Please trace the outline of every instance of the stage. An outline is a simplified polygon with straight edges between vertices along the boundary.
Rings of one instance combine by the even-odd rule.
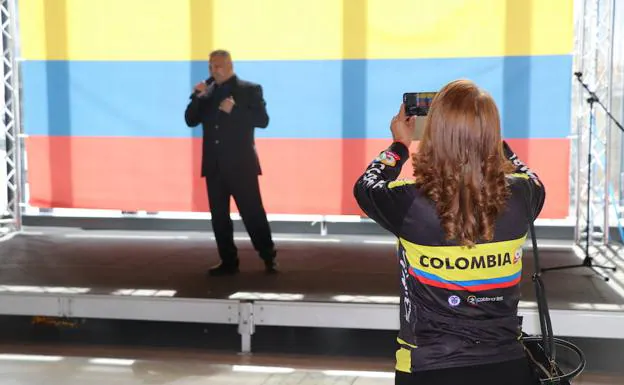
[[[75,228],[29,227],[0,243],[0,314],[109,319],[118,319],[227,324],[238,325],[242,352],[250,352],[255,328],[267,325],[389,330],[398,329],[398,271],[394,254],[394,240],[389,236],[365,235],[275,234],[281,274],[265,276],[262,263],[253,250],[246,234],[240,233],[236,236],[241,262],[241,273],[233,277],[206,277],[206,270],[218,261],[214,239],[210,232],[87,230]],[[559,336],[624,339],[624,280],[622,276],[623,259],[618,258],[619,269],[608,283],[586,269],[547,272],[543,276],[555,332]],[[536,333],[539,328],[531,278],[533,264],[529,242],[524,252],[523,297],[520,306],[526,333]],[[544,267],[580,262],[579,257],[569,242],[540,240],[541,260]]]

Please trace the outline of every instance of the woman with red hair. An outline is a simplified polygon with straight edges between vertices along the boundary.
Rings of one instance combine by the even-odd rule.
[[[518,313],[522,264],[522,248],[527,236],[529,220],[535,220],[543,206],[546,192],[538,177],[525,166],[502,139],[499,112],[491,96],[468,80],[456,80],[447,85],[433,98],[417,153],[412,156],[414,180],[396,181],[408,156],[415,128],[415,118],[406,116],[403,105],[390,124],[394,142],[372,162],[356,183],[354,193],[359,206],[371,218],[398,238],[398,256],[401,278],[400,327],[396,357],[396,384],[477,385],[502,384],[523,385],[536,383],[520,340],[522,328]]]

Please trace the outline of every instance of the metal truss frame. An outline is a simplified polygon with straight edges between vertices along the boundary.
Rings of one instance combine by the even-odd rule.
[[[0,235],[7,235],[21,230],[21,198],[22,188],[21,161],[22,155],[19,92],[20,85],[19,80],[19,70],[16,56],[17,48],[17,17],[15,0],[0,0],[0,19],[2,31],[1,47],[3,55],[2,68],[2,76],[3,84],[1,96],[3,100],[2,115],[2,126],[0,142],[5,161],[6,171],[2,173],[6,187],[6,194],[0,219]]]
[[[575,231],[575,243],[587,249],[592,246],[604,246],[610,243],[609,234],[611,212],[610,205],[613,201],[611,184],[610,165],[610,156],[611,122],[605,112],[596,104],[591,108],[590,95],[575,78],[573,86],[573,100],[574,132],[577,144],[573,148],[573,160],[576,167],[576,174],[574,179],[576,220]],[[574,71],[580,72],[584,81],[609,110],[611,107],[611,87],[613,76],[613,56],[614,16],[615,0],[576,0],[575,5],[576,22],[575,34]]]

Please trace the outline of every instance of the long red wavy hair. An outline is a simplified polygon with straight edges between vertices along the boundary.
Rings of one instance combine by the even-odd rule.
[[[504,208],[510,193],[505,174],[513,171],[513,166],[506,158],[503,152],[499,114],[497,106],[490,95],[477,87],[473,82],[466,80],[457,80],[448,84],[440,90],[432,102],[425,126],[425,130],[417,153],[412,156],[416,184],[435,204],[447,240],[454,241],[463,246],[472,246],[480,241],[489,241],[493,239],[496,218]]]

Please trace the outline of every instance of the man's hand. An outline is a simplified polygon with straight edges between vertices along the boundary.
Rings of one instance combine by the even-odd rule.
[[[232,97],[228,97],[221,102],[218,109],[229,114],[232,110],[235,104],[235,102],[233,98]]]
[[[409,149],[410,146],[413,139],[415,130],[416,116],[408,117],[405,113],[404,105],[401,104],[399,112],[396,116],[394,116],[391,122],[391,130],[393,137],[394,141],[402,143]]]
[[[194,92],[196,95],[200,97],[205,95],[207,91],[208,87],[206,83],[205,82],[201,82],[194,86]]]

